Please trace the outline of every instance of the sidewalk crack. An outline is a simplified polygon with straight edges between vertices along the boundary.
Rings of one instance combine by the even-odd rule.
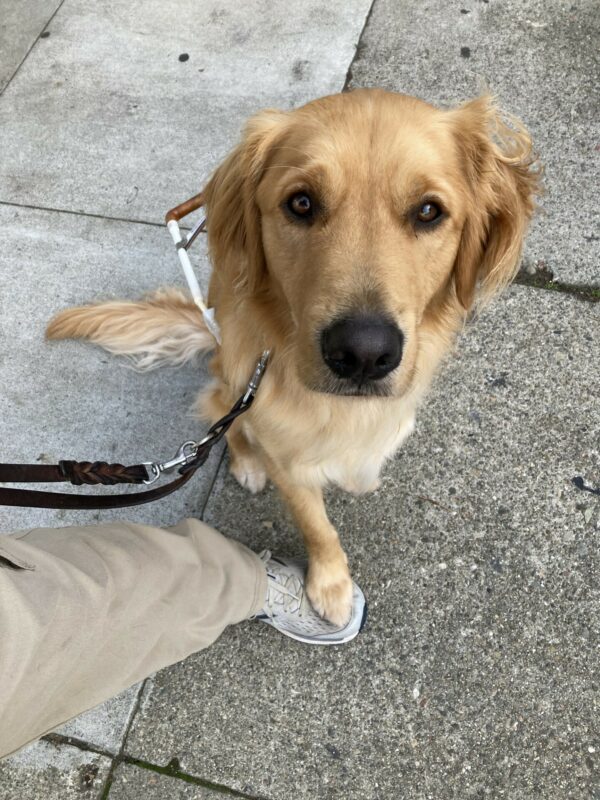
[[[345,80],[341,91],[344,92],[348,91],[351,82],[353,78],[352,68],[356,60],[360,57],[362,50],[362,42],[363,36],[369,24],[374,7],[377,0],[373,0],[366,15],[363,26],[360,32],[357,42],[354,55],[351,60],[350,64],[347,71]]]
[[[103,220],[111,222],[117,222],[150,226],[160,228],[165,228],[164,224],[145,220],[133,219],[96,213],[66,209],[41,206],[9,201],[0,200],[0,206],[4,206],[52,213],[66,214],[75,216],[91,218]],[[180,223],[180,230],[189,230],[188,226]]]
[[[25,55],[18,65],[4,86],[0,91],[0,98],[4,94],[16,76],[27,59],[40,38],[46,38],[42,36],[47,30],[50,25],[66,0],[60,0],[59,4],[36,38],[28,49]]]
[[[117,768],[126,758],[124,753],[127,740],[136,716],[140,708],[144,692],[148,679],[143,681],[139,690],[124,733],[118,753],[113,759],[105,782],[102,790],[99,796],[99,800],[107,800],[109,796],[110,790],[114,779],[114,775]]]
[[[199,519],[204,520],[204,516],[208,505],[213,493],[221,468],[223,464],[227,447],[222,447],[218,458],[218,462],[207,493],[199,515]]]
[[[514,281],[515,284],[543,290],[557,292],[570,295],[582,301],[586,302],[595,303],[600,302],[600,286],[570,283],[556,280],[543,274],[536,274],[530,275],[526,273],[519,273]]]
[[[179,762],[175,757],[164,767],[147,761],[129,756],[124,756],[123,763],[163,775],[212,790],[227,796],[237,798],[241,800],[269,800],[265,796],[255,795],[250,795],[246,793],[235,790],[225,785],[202,779],[181,770]]]
[[[50,743],[56,746],[64,745],[71,746],[83,751],[93,753],[110,759],[114,759],[114,753],[76,737],[55,733],[50,733],[41,737],[42,740]]]

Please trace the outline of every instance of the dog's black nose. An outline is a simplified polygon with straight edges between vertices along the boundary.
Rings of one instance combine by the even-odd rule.
[[[339,377],[350,379],[358,383],[367,380],[376,380],[381,379],[397,367],[401,361],[403,346],[403,335],[395,324],[382,318],[370,316],[354,316],[337,321],[322,332],[321,345],[323,358],[328,367]]]

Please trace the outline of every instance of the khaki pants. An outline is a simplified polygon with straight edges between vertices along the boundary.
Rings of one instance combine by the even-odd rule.
[[[163,667],[176,662],[214,642],[227,625],[249,618],[262,608],[268,583],[264,565],[254,553],[199,521],[190,518],[167,530],[137,524],[117,523],[78,528],[38,529],[0,537],[0,757],[5,756]]]

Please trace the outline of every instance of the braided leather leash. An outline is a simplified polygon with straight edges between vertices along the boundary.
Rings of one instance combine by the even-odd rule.
[[[141,492],[107,496],[83,495],[33,490],[0,488],[0,505],[61,509],[83,509],[90,510],[127,507],[150,502],[166,496],[183,486],[206,460],[212,447],[221,440],[236,418],[248,410],[253,401],[267,364],[269,354],[266,350],[262,355],[244,393],[227,414],[215,423],[200,442],[188,441],[181,445],[173,459],[165,462],[150,462],[129,466],[98,461],[92,462],[82,462],[63,460],[54,465],[26,464],[0,464],[0,483],[36,483],[67,482],[77,486],[84,485],[151,484],[163,474],[177,468],[180,477],[158,488]]]

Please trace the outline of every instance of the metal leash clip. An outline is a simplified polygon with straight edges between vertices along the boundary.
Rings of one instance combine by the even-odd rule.
[[[144,484],[149,485],[155,482],[161,475],[179,467],[184,466],[191,462],[196,457],[198,448],[203,442],[198,443],[190,439],[181,445],[172,459],[162,462],[143,462],[142,465],[146,468],[149,478],[143,481]]]

